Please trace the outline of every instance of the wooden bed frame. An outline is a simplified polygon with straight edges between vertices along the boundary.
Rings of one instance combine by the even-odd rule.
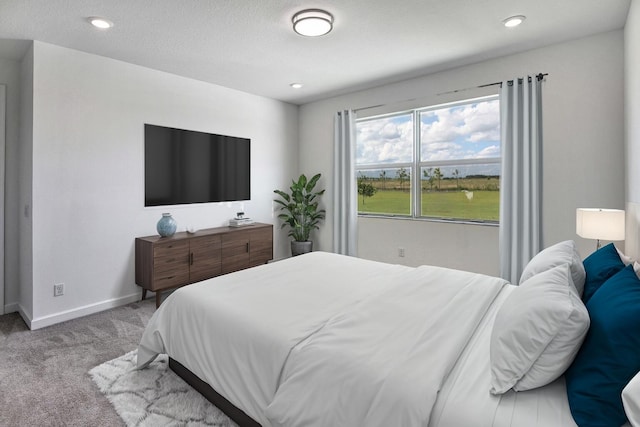
[[[217,392],[208,384],[179,362],[170,357],[169,360],[169,368],[173,371],[209,401],[224,413],[241,427],[260,427],[262,426],[240,409],[235,406],[224,397]]]

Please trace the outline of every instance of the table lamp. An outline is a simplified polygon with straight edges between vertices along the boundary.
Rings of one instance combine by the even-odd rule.
[[[625,239],[625,211],[617,209],[583,208],[576,209],[576,233],[583,238],[596,239],[597,241],[596,250],[601,247],[600,240],[617,241]]]

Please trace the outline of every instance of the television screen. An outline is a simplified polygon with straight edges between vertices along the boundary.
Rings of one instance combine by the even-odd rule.
[[[250,200],[250,139],[185,130],[145,124],[145,206],[154,206],[244,200]]]

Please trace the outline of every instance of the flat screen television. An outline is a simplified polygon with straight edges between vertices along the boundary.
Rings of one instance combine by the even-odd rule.
[[[250,139],[144,124],[145,160],[145,207],[156,206],[246,200],[250,200]]]

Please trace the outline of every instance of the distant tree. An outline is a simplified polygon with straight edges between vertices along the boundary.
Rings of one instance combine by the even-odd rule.
[[[460,189],[459,182],[459,170],[457,169],[455,169],[453,173],[454,178],[455,176],[456,182],[456,189],[458,190]]]
[[[437,180],[438,184],[438,191],[440,190],[441,186],[441,180],[443,177],[443,175],[440,169],[441,168],[435,168],[433,172],[433,175],[436,180]]]
[[[433,189],[434,182],[433,169],[433,168],[428,168],[423,170],[423,175],[426,180],[427,178],[427,181],[430,187],[430,191],[434,190]]]
[[[362,196],[362,200],[363,206],[365,203],[365,198],[368,197],[372,197],[377,191],[377,190],[373,185],[362,178],[358,178],[358,194]]]
[[[405,168],[401,168],[395,173],[398,178],[400,182],[401,191],[403,191],[403,186],[404,182],[409,180],[410,176],[407,172]]]
[[[386,171],[384,170],[382,170],[379,175],[379,177],[382,183],[382,189],[385,190],[386,188]]]

